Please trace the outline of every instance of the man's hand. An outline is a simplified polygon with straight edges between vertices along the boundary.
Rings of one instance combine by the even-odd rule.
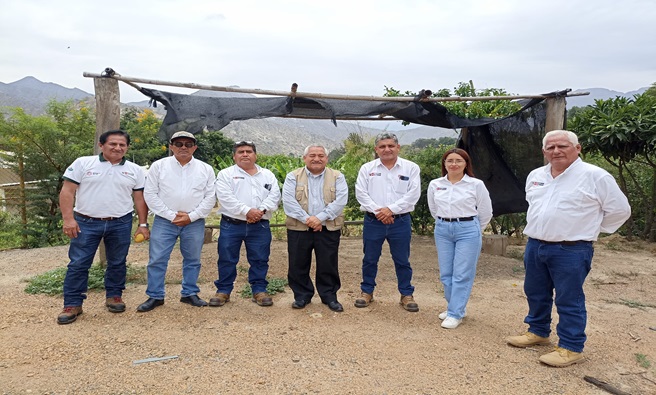
[[[314,231],[316,232],[320,232],[322,230],[322,226],[321,221],[315,216],[311,216],[306,220],[305,224]]]
[[[137,236],[135,235],[141,234],[143,235],[145,240],[149,240],[150,236],[150,233],[148,228],[144,227],[138,227],[134,235],[135,238]]]
[[[64,220],[63,227],[63,233],[67,235],[70,238],[77,238],[78,234],[80,230],[79,226],[75,219],[71,219],[69,220]]]
[[[384,224],[388,225],[394,223],[394,214],[389,208],[385,207],[376,210],[375,214],[377,219],[380,221]]]
[[[255,223],[260,221],[265,213],[261,210],[255,208],[251,208],[246,215],[246,219],[248,223]]]
[[[173,221],[171,221],[173,225],[180,226],[185,226],[191,223],[190,217],[189,217],[188,213],[179,211],[176,214],[176,216]]]

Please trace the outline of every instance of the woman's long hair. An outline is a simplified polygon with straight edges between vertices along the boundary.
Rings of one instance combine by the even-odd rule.
[[[473,167],[471,161],[470,157],[466,151],[462,149],[458,148],[454,148],[445,152],[443,156],[441,161],[442,171],[442,176],[447,176],[448,172],[446,168],[445,163],[447,156],[454,153],[460,156],[465,160],[466,164],[464,171],[464,173],[471,177],[474,177]]]

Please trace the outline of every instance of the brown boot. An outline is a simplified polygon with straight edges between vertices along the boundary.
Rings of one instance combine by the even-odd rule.
[[[545,364],[555,367],[564,367],[569,366],[573,364],[579,363],[584,361],[585,357],[580,353],[571,351],[560,347],[556,347],[554,351],[550,353],[543,355],[539,357],[539,361]]]
[[[273,304],[272,298],[270,297],[268,293],[264,292],[260,292],[253,295],[252,301],[256,303],[260,306],[272,306]]]
[[[216,293],[214,297],[210,298],[209,305],[210,306],[214,307],[218,307],[222,306],[230,300],[230,294],[220,293]]]
[[[361,294],[359,298],[354,302],[355,307],[361,308],[368,307],[373,299],[373,293],[369,294],[370,293],[361,292]]]
[[[535,345],[546,345],[550,343],[549,338],[542,337],[530,332],[526,332],[525,334],[517,336],[511,336],[506,338],[506,342],[511,345],[517,347],[523,348]]]
[[[125,311],[126,307],[125,303],[123,302],[121,297],[111,297],[106,299],[106,306],[108,310],[109,311],[113,313],[121,313]]]
[[[70,307],[65,307],[62,312],[58,315],[57,320],[57,324],[69,324],[75,321],[79,315],[83,314],[82,306],[72,306]]]
[[[418,304],[414,301],[413,295],[402,295],[400,301],[400,303],[405,310],[411,312],[418,312],[419,310]]]

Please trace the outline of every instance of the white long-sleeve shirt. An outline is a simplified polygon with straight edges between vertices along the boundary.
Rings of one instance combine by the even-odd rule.
[[[533,170],[526,179],[526,199],[529,204],[527,215],[527,224],[523,233],[532,238],[547,241],[596,241],[600,232],[613,233],[630,217],[631,210],[628,200],[618,186],[614,178],[606,171],[596,166],[584,162],[579,158],[555,179],[551,174],[551,164]]]
[[[435,179],[430,182],[427,192],[427,199],[429,208],[432,216],[436,219],[439,217],[446,218],[457,218],[478,216],[482,231],[487,226],[493,216],[491,200],[487,189],[482,181],[478,179],[469,177],[466,173],[461,180],[454,184],[449,181],[446,176]]]
[[[253,176],[249,174],[238,166],[234,165],[220,171],[217,176],[215,185],[216,195],[220,206],[218,210],[220,214],[224,214],[235,219],[246,220],[246,215],[251,208],[263,210],[267,210],[262,219],[269,220],[272,216],[273,212],[278,208],[281,196],[280,188],[274,174],[268,170],[256,165],[257,171]]]
[[[144,190],[144,198],[149,208],[153,213],[170,221],[174,220],[178,211],[186,212],[192,222],[208,216],[216,202],[214,187],[215,176],[214,171],[210,165],[194,158],[183,166],[176,160],[174,155],[154,162],[149,169]]]
[[[379,209],[387,207],[395,214],[401,214],[408,213],[413,211],[421,193],[420,169],[417,164],[399,157],[393,167],[389,169],[378,159],[364,164],[360,168],[356,182],[356,197],[361,206],[362,211],[374,213]]]

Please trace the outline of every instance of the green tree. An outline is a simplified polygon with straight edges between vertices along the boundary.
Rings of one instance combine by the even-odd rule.
[[[626,226],[628,236],[637,235],[642,238],[656,242],[656,230],[654,223],[656,212],[656,96],[648,93],[631,98],[617,97],[613,99],[595,101],[595,105],[586,107],[570,119],[570,127],[577,132],[583,152],[593,160],[597,155],[606,162],[608,170],[617,177],[620,187],[628,197],[632,207],[632,215]]]
[[[151,109],[140,109],[136,107],[129,107],[122,111],[120,122],[120,128],[129,133],[131,141],[130,147],[127,154],[127,158],[133,162],[143,166],[149,165],[153,162],[169,155],[167,145],[158,140],[157,134],[162,122]]]
[[[61,177],[67,167],[79,156],[92,154],[95,129],[94,112],[83,105],[75,105],[72,101],[64,102],[51,101],[47,107],[46,116],[32,116],[27,114],[20,108],[11,108],[9,117],[0,119],[0,146],[12,151],[2,154],[2,158],[23,180],[31,180],[19,202],[19,208],[23,215],[23,247],[32,247],[59,244],[65,241],[60,229],[60,215],[58,197],[63,182]]]
[[[451,101],[439,102],[444,106],[453,114],[465,118],[481,118],[485,117],[494,118],[501,118],[512,114],[521,109],[521,105],[515,101],[507,100],[475,100],[471,101]],[[473,81],[468,82],[460,82],[452,91],[445,88],[439,90],[432,93],[431,97],[435,98],[440,97],[472,97],[495,96],[510,96],[504,89],[497,88],[475,89]],[[385,91],[384,96],[392,97],[403,96],[416,96],[417,94],[407,90],[403,93],[395,88],[384,86]]]
[[[196,135],[198,148],[194,154],[194,157],[207,163],[216,168],[221,168],[220,164],[221,158],[227,158],[231,160],[234,141],[224,136],[222,132],[214,131],[216,132],[206,132]]]

